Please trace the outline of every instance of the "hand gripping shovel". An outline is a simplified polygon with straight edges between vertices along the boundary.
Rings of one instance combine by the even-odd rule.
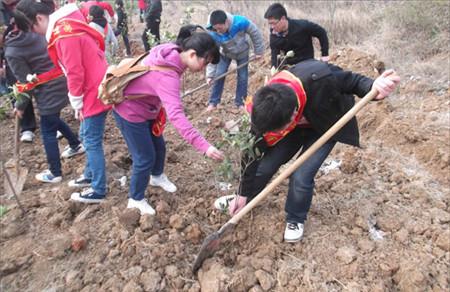
[[[217,231],[209,235],[203,242],[199,252],[193,265],[193,273],[195,273],[201,266],[204,260],[212,256],[218,249],[222,238],[233,231],[240,220],[252,209],[259,203],[277,186],[285,179],[287,178],[301,165],[319,148],[323,145],[347,123],[351,119],[370,101],[377,96],[378,92],[374,89],[373,89],[363,98],[327,131],[290,166],[280,173],[281,174],[268,185],[250,202],[238,213],[234,216]]]
[[[1,166],[5,179],[4,183],[5,189],[5,194],[12,196],[16,199],[18,205],[22,212],[25,213],[25,211],[19,200],[18,196],[22,191],[28,173],[28,169],[20,166],[20,149],[19,151],[20,143],[19,139],[20,125],[20,120],[18,116],[16,116],[15,125],[14,157],[11,164],[9,161],[5,166],[3,162],[3,157],[1,157]]]

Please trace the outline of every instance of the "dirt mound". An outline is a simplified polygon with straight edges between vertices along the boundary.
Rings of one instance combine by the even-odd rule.
[[[1,284],[5,291],[301,291],[448,291],[449,234],[448,225],[450,221],[448,189],[448,113],[439,106],[448,101],[439,90],[423,91],[418,82],[406,80],[396,94],[387,101],[372,104],[359,116],[363,145],[362,150],[339,145],[326,162],[316,180],[316,193],[302,242],[297,244],[283,243],[284,217],[283,211],[287,188],[287,182],[278,187],[269,198],[242,220],[235,231],[213,258],[206,261],[196,277],[191,272],[192,263],[203,239],[224,224],[230,217],[213,209],[212,205],[217,196],[233,191],[220,191],[214,171],[217,165],[199,154],[182,140],[171,126],[166,130],[168,157],[165,171],[179,189],[174,195],[153,187],[148,187],[147,196],[157,211],[157,216],[140,218],[137,213],[126,209],[128,186],[122,187],[119,179],[129,175],[130,160],[123,140],[112,118],[108,117],[105,138],[105,154],[108,162],[109,190],[106,202],[96,206],[87,206],[73,203],[68,200],[72,190],[65,186],[68,180],[82,173],[84,158],[79,157],[63,162],[64,182],[59,185],[45,185],[35,182],[31,177],[47,167],[42,145],[39,139],[22,147],[22,155],[31,172],[21,197],[28,212],[23,218],[11,198],[0,197],[2,203],[11,209],[0,220]],[[206,90],[184,98],[187,115],[209,140],[219,140],[222,125],[241,114],[232,106],[235,78],[230,77],[221,107],[213,116],[204,112],[208,96]],[[382,63],[373,56],[354,50],[341,50],[331,60],[342,67],[375,77]],[[263,64],[251,64],[250,92],[254,92],[263,83],[269,62],[267,58]],[[11,145],[13,129],[11,120],[1,121],[3,153],[12,153]],[[199,75],[185,75],[185,89],[192,88],[204,82],[204,76]],[[67,108],[62,116],[75,130],[79,126]]]

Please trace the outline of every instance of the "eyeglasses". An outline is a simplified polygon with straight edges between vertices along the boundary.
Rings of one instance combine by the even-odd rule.
[[[277,25],[281,20],[281,19],[274,21],[270,21],[268,22],[269,26],[273,27]]]

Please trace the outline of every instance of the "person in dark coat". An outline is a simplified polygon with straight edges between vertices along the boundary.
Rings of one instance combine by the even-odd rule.
[[[271,65],[277,68],[280,64],[280,60],[277,56],[281,53],[285,55],[290,51],[294,51],[294,56],[286,58],[284,64],[293,65],[304,60],[314,58],[313,37],[318,38],[321,48],[321,60],[327,62],[329,59],[329,45],[326,30],[318,24],[302,19],[294,19],[288,18],[286,9],[280,3],[276,3],[269,6],[263,17],[267,19],[270,29]]]
[[[251,112],[251,131],[256,137],[257,147],[263,155],[258,160],[250,160],[244,156],[242,163],[245,167],[241,178],[238,194],[230,203],[229,210],[231,215],[238,213],[246,204],[262,191],[272,177],[282,165],[288,162],[299,150],[303,153],[343,116],[354,104],[354,95],[361,97],[365,95],[374,87],[379,93],[376,99],[381,100],[394,91],[401,78],[392,70],[386,71],[379,77],[375,81],[369,78],[314,59],[310,59],[299,63],[273,76],[267,85],[258,90],[251,101],[250,98],[246,108]],[[327,142],[323,145],[291,175],[285,209],[287,222],[284,237],[286,242],[296,242],[302,238],[304,225],[312,201],[314,185],[314,178],[320,167],[338,141],[353,146],[359,146],[359,134],[356,118],[353,118]],[[215,206],[227,205],[225,201]]]
[[[155,41],[155,45],[160,43],[160,27],[162,8],[162,4],[161,0],[146,0],[147,4],[144,16],[145,16],[146,27],[143,33],[142,38],[144,46],[145,51],[148,51],[152,48],[148,42],[148,35],[149,33],[153,35]]]
[[[127,14],[125,10],[123,0],[116,0],[115,3],[116,12],[118,20],[117,21],[117,26],[115,32],[115,36],[121,35],[123,39],[126,50],[127,57],[132,55],[129,41],[128,36],[128,25]]]
[[[60,77],[38,86],[28,93],[35,98],[40,115],[40,125],[42,138],[47,157],[47,161],[49,165],[49,169],[37,174],[36,179],[43,182],[52,183],[59,183],[62,179],[60,155],[57,138],[57,131],[61,132],[68,141],[69,145],[61,155],[63,157],[69,157],[84,152],[83,148],[77,136],[70,128],[60,117],[61,110],[69,103],[66,77]],[[44,36],[38,34],[30,31],[30,25],[25,19],[21,22],[16,18],[16,24],[19,29],[11,31],[6,37],[5,44],[5,56],[8,63],[15,78],[21,83],[28,83],[27,76],[47,72],[53,68],[53,64],[48,55],[47,50],[47,43]],[[15,105],[16,113],[20,116],[24,116],[24,110],[32,105],[32,101],[26,97],[21,100],[18,100]]]

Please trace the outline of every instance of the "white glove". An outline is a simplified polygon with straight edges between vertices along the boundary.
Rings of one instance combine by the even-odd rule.
[[[219,161],[223,160],[224,156],[222,152],[213,146],[211,146],[207,149],[206,154],[206,156],[215,160],[219,160]]]

